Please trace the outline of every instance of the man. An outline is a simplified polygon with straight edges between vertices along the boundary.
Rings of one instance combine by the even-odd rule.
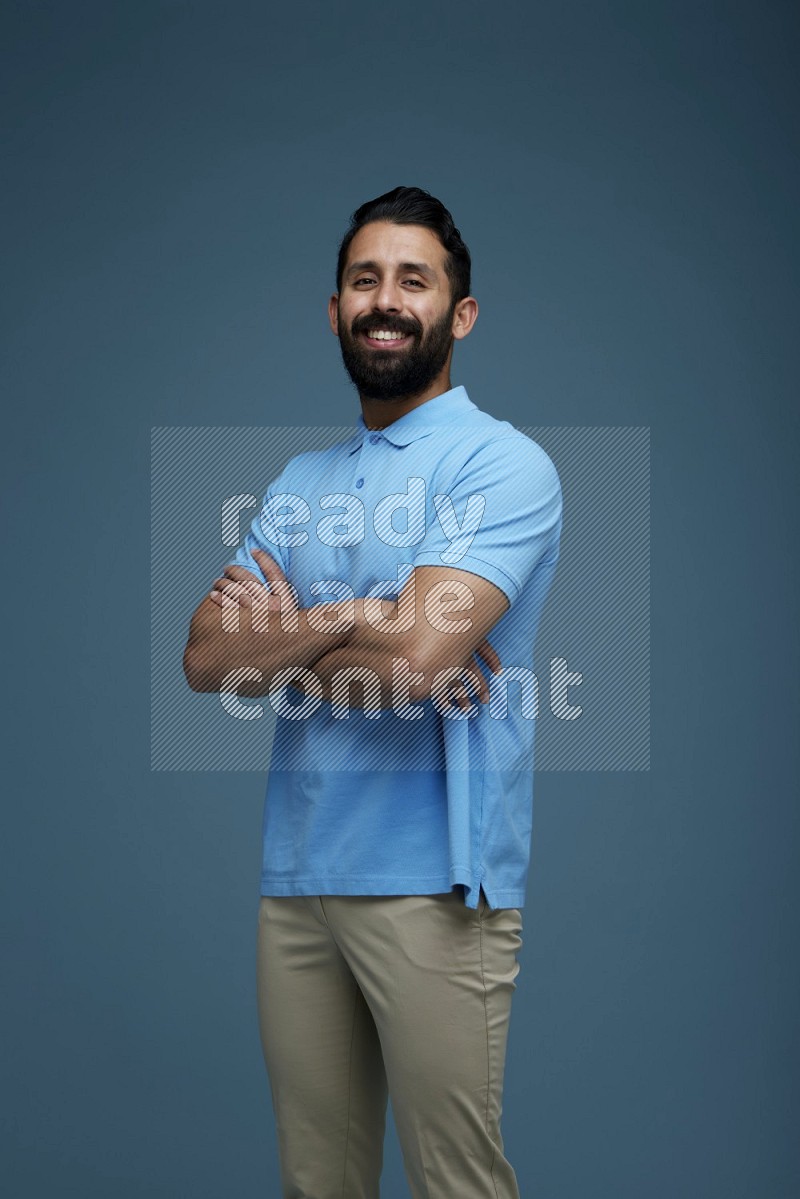
[[[504,1062],[530,847],[533,726],[530,708],[534,634],[558,555],[562,498],[556,469],[542,449],[507,423],[481,412],[449,378],[454,343],[471,333],[479,308],[470,293],[470,255],[446,208],[422,189],[400,187],[358,208],[341,246],[328,317],[362,406],[354,436],[328,450],[297,455],[272,485],[243,545],[194,614],[183,664],[192,689],[255,696],[278,693],[276,731],[265,806],[257,969],[260,1030],[277,1122],[283,1194],[300,1199],[374,1199],[379,1193],[387,1094],[390,1098],[413,1199],[509,1199],[520,1193],[499,1132]]]

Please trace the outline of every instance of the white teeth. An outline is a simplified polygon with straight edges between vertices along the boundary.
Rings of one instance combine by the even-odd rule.
[[[376,330],[374,331],[369,331],[367,335],[370,339],[385,340],[398,340],[404,338],[405,334],[394,332],[390,332],[382,330]]]

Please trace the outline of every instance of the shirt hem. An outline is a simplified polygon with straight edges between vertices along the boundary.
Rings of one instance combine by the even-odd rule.
[[[289,880],[273,880],[262,876],[260,892],[265,897],[333,895],[395,896],[408,895],[445,894],[460,886],[464,888],[465,905],[472,909],[477,908],[480,889],[483,888],[490,908],[523,908],[526,894],[519,890],[498,890],[484,885],[483,879],[473,878],[469,872],[454,868],[455,878],[446,879],[442,875],[419,878],[388,879],[384,876],[319,876]]]
[[[321,895],[332,894],[359,895],[441,894],[453,890],[447,875],[392,879],[388,879],[384,876],[346,876],[326,875],[285,880],[277,880],[262,876],[261,883],[261,894],[274,896],[295,895]]]

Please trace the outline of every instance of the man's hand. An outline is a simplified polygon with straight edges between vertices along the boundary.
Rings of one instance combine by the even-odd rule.
[[[266,579],[266,585],[251,572],[241,566],[233,565],[226,566],[222,577],[215,580],[209,597],[219,606],[224,607],[225,598],[243,607],[258,609],[262,604],[265,610],[281,610],[284,596],[297,609],[296,596],[281,568],[270,555],[259,549],[254,549],[253,554]]]
[[[204,692],[218,691],[233,672],[245,670],[249,677],[238,685],[240,694],[251,696],[267,695],[273,675],[289,668],[308,668],[334,646],[343,645],[347,630],[338,619],[337,604],[322,604],[307,612],[299,608],[295,592],[278,564],[267,554],[257,550],[256,555],[268,585],[242,567],[228,566],[193,615],[183,662],[186,678],[193,690]],[[247,618],[240,620],[243,612],[248,612]]]
[[[488,666],[491,674],[501,673],[502,667],[500,659],[494,648],[486,638],[476,648],[472,660],[466,668],[477,681],[477,697],[480,703],[488,703],[490,698],[489,685],[486,677],[478,661],[478,657]],[[438,697],[443,704],[452,703],[465,711],[473,707],[469,689],[463,680],[455,679],[447,685],[444,694]]]

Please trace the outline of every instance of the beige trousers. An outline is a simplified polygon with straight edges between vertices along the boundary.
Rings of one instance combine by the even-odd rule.
[[[261,897],[257,944],[257,990],[260,1032],[276,1119],[283,1199],[378,1199],[387,1101],[389,1095],[412,1199],[520,1199],[514,1172],[504,1155],[500,1126],[506,1043],[521,940],[521,912],[514,908],[489,909],[482,891],[477,911],[466,908],[461,889],[438,895]]]

